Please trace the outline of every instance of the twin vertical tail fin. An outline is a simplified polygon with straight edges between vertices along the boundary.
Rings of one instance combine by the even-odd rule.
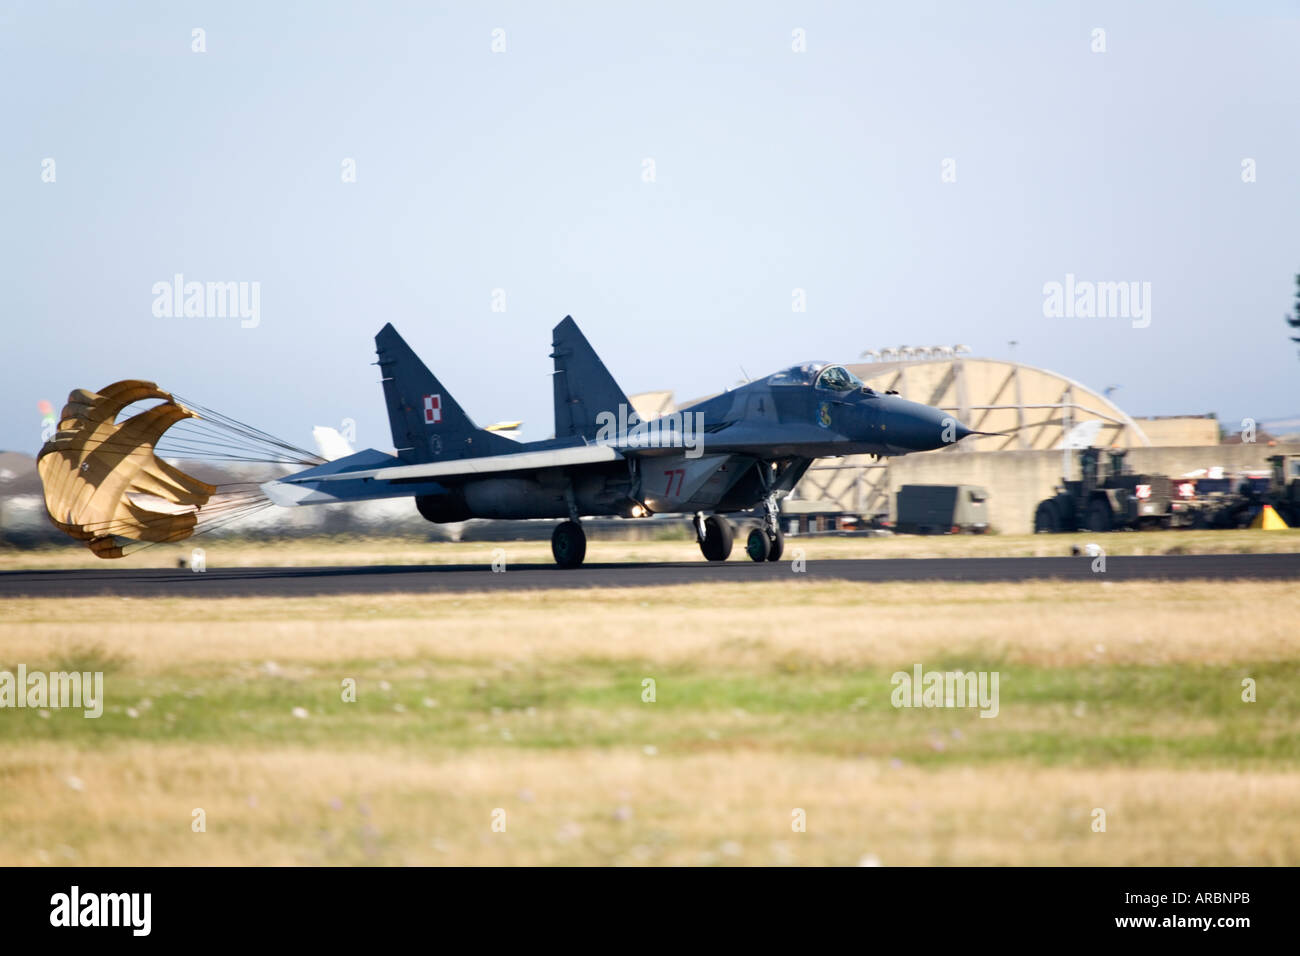
[[[580,437],[590,440],[594,439],[598,430],[597,417],[602,412],[611,413],[618,419],[620,403],[631,409],[630,402],[571,317],[566,316],[554,329],[551,356],[554,361],[553,385],[556,439]]]
[[[517,442],[476,426],[449,392],[389,323],[383,326],[375,341],[394,446],[398,457],[409,464],[507,454],[521,449]],[[599,429],[597,418],[603,411],[620,420],[619,405],[632,409],[630,402],[571,317],[567,317],[553,329],[555,437],[594,440]]]
[[[423,463],[509,453],[520,449],[516,442],[477,427],[468,417],[453,397],[389,323],[376,336],[376,347],[394,446],[398,457],[409,463]]]

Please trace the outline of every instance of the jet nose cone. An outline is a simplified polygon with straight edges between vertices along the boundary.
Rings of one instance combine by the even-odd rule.
[[[942,445],[956,444],[968,436],[982,434],[970,428],[952,416],[946,413],[941,413],[939,424],[939,438]]]
[[[955,444],[975,432],[945,410],[908,402],[909,407],[904,412],[906,423],[900,430],[907,446],[914,451],[926,451],[939,449]]]
[[[929,448],[939,448],[955,444],[974,432],[962,423],[954,416],[939,409],[929,409],[932,414],[928,416],[928,425],[930,432],[935,437],[935,442]]]

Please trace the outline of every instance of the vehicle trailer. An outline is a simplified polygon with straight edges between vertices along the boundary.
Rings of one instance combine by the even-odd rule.
[[[1167,475],[1130,474],[1125,469],[1126,450],[1111,450],[1103,467],[1101,450],[1092,447],[1078,450],[1081,478],[1076,480],[1064,478],[1055,495],[1039,503],[1035,512],[1034,529],[1037,534],[1081,531],[1108,532],[1112,530],[1190,527],[1197,521],[1197,509],[1176,494],[1173,480]]]
[[[899,533],[916,534],[987,533],[989,527],[988,510],[988,491],[982,487],[971,485],[909,485],[901,486],[896,498],[896,515],[895,530]]]
[[[1232,479],[1194,479],[1192,483],[1195,489],[1193,505],[1197,512],[1196,527],[1228,529],[1248,528],[1266,505],[1270,506],[1286,524],[1292,527],[1300,526],[1300,455],[1276,455],[1268,458],[1272,470],[1266,473],[1250,471]]]

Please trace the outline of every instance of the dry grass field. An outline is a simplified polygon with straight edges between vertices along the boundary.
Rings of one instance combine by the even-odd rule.
[[[106,704],[99,720],[58,709],[0,711],[0,864],[529,864],[1300,864],[1300,590],[1288,582],[1135,582],[859,585],[794,579],[788,585],[705,584],[668,588],[330,596],[319,598],[0,600],[0,669],[103,670]],[[914,667],[999,673],[998,716],[984,719],[976,708],[894,708],[890,675]],[[1257,702],[1242,702],[1245,678],[1256,682]],[[1106,812],[1106,832],[1093,832],[1095,810]],[[195,809],[204,811],[205,832],[192,830]],[[343,700],[347,680],[356,682],[356,701]]]

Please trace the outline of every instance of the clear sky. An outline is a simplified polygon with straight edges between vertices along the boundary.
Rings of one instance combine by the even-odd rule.
[[[69,390],[138,376],[306,445],[313,425],[356,420],[357,446],[391,447],[372,348],[374,332],[391,320],[479,423],[522,417],[528,439],[551,433],[549,328],[571,312],[627,392],[667,387],[690,398],[810,357],[852,362],[864,348],[965,343],[978,355],[1016,358],[1104,389],[1131,415],[1218,412],[1224,420],[1300,414],[1300,363],[1283,322],[1300,268],[1300,15],[1298,3],[314,3],[0,3],[0,447],[35,452],[40,444],[39,399],[61,406]],[[1045,317],[1043,285],[1078,280],[1151,282],[1151,320]],[[180,272],[187,281],[260,283],[260,319],[155,317],[153,285]],[[806,290],[806,312],[792,312],[793,289]],[[1242,160],[1254,160],[1256,182],[1242,182]],[[356,182],[343,182],[343,160],[355,159]],[[943,160],[954,159],[956,182],[942,182]],[[206,52],[193,52],[193,28],[202,28]]]

